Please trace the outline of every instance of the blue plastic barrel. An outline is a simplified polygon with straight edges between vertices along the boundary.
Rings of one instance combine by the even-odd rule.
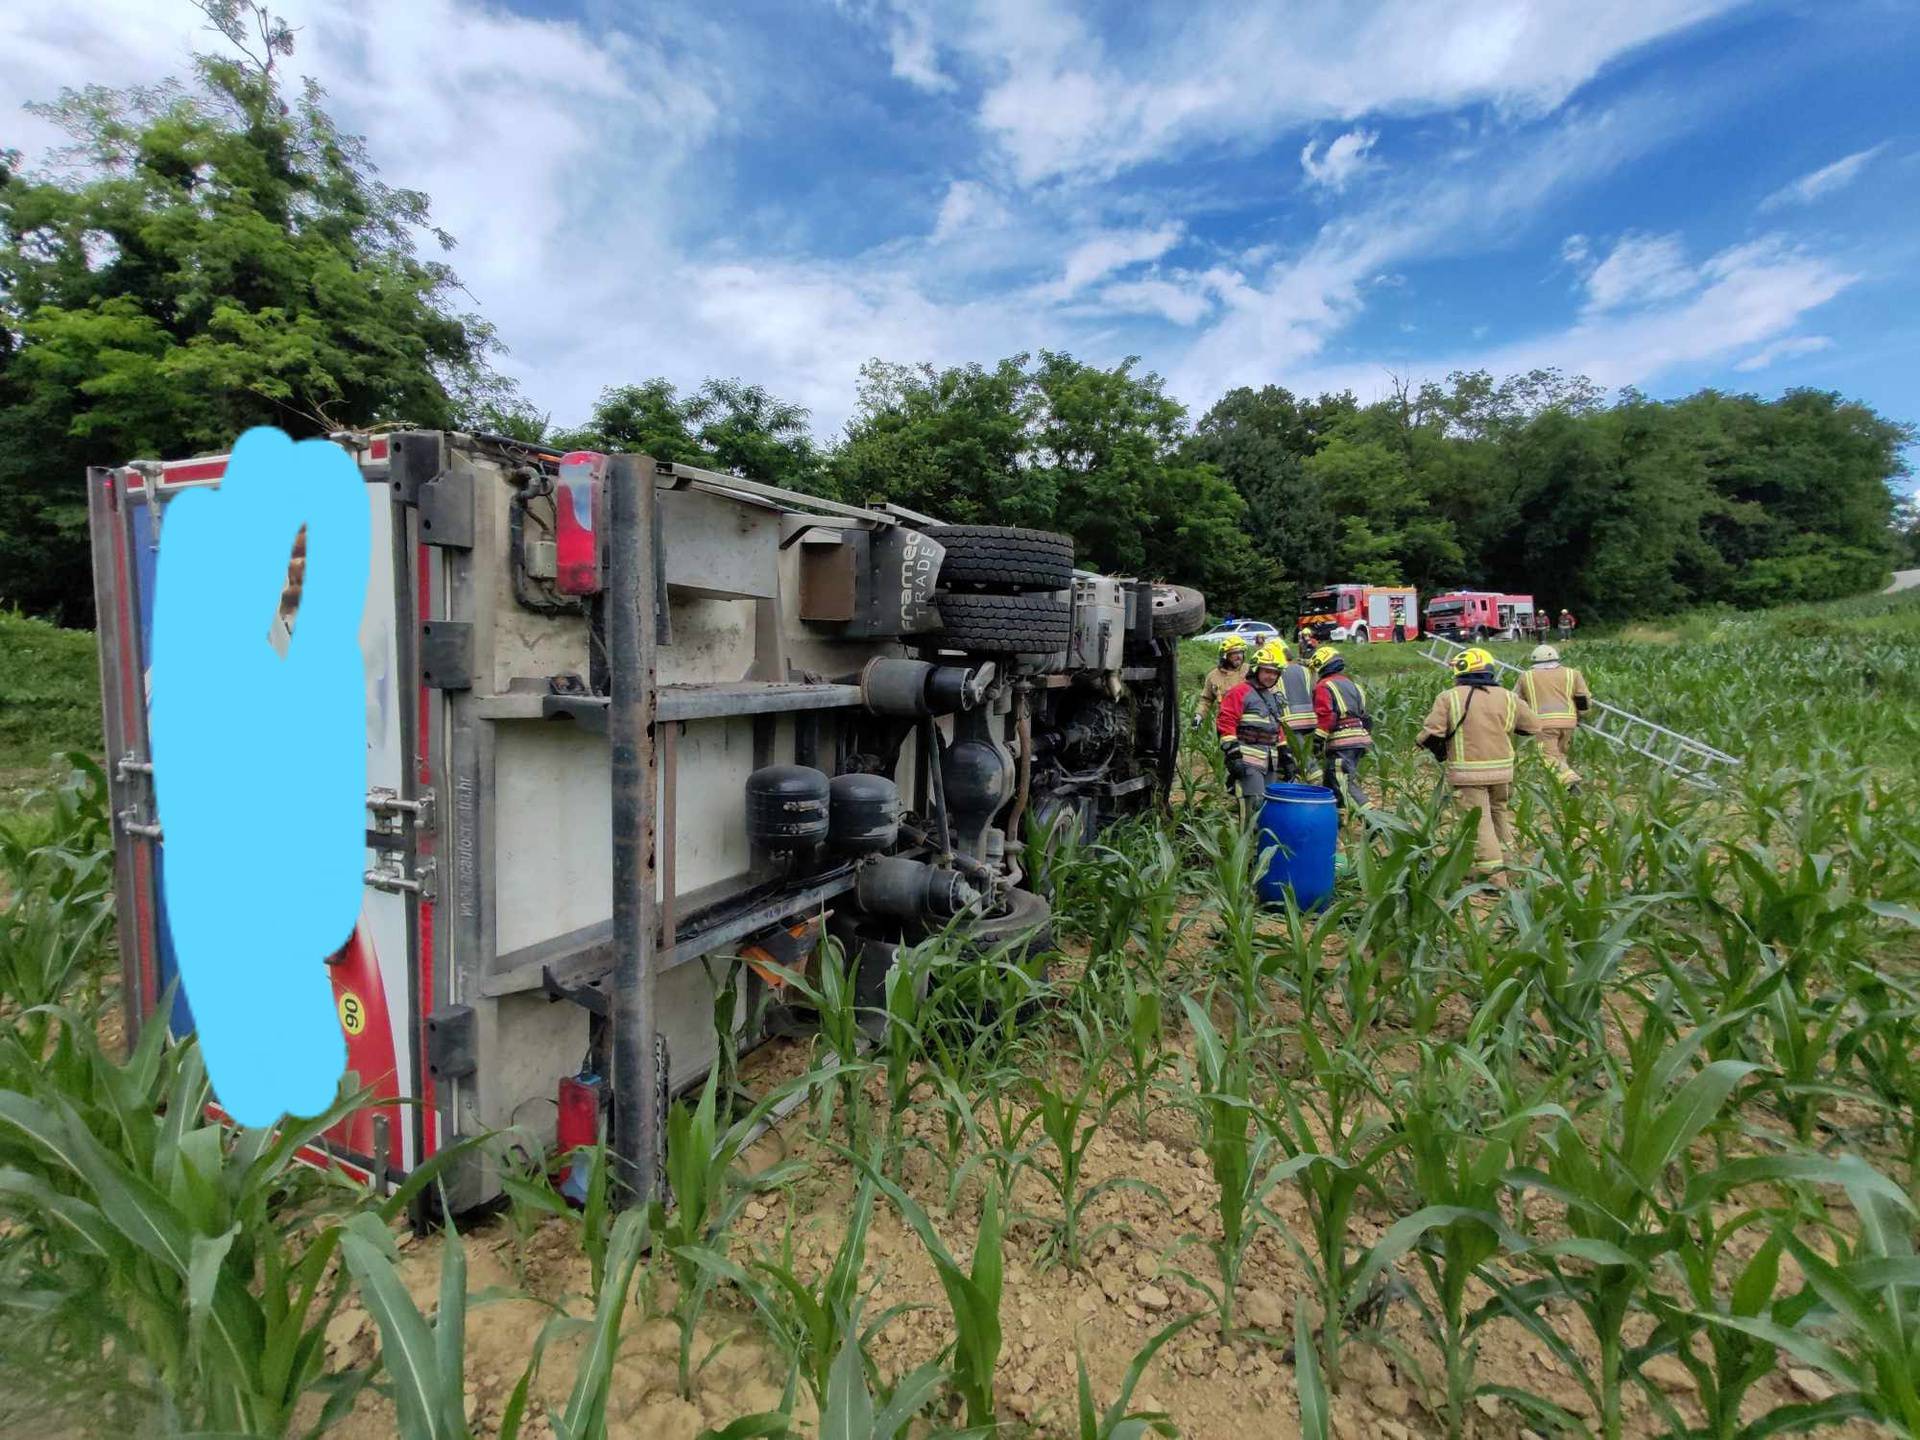
[[[1335,869],[1339,816],[1334,791],[1320,786],[1278,782],[1268,784],[1259,816],[1259,846],[1263,852],[1272,847],[1274,852],[1255,885],[1264,903],[1282,905],[1285,891],[1292,890],[1295,904],[1303,910],[1317,910],[1330,902],[1335,886]]]

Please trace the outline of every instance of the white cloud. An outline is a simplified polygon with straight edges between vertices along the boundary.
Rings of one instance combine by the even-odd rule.
[[[1591,243],[1585,234],[1576,233],[1568,236],[1561,246],[1560,255],[1562,261],[1577,268],[1582,268],[1590,261],[1592,253]]]
[[[1583,374],[1607,389],[1647,383],[1686,367],[1719,364],[1753,346],[1771,346],[1810,313],[1855,283],[1860,278],[1775,236],[1720,251],[1700,268],[1703,286],[1687,299],[1623,313],[1586,312],[1574,325],[1485,349],[1436,354],[1396,364],[1396,369],[1416,380],[1439,379],[1456,370],[1485,369],[1502,376],[1552,366],[1570,374]],[[1348,388],[1367,399],[1384,393],[1391,377],[1380,366],[1348,364],[1311,367],[1288,382],[1303,393]],[[1796,350],[1789,341],[1771,360],[1825,346]]]
[[[1156,316],[1181,327],[1193,326],[1213,310],[1216,298],[1224,286],[1234,283],[1238,278],[1230,272],[1216,270],[1197,275],[1180,272],[1173,278],[1154,278],[1115,282],[1100,288],[1096,297],[1098,308],[1106,312]]]
[[[1099,234],[1077,245],[1069,252],[1060,278],[1044,289],[1050,298],[1064,299],[1076,294],[1098,280],[1141,263],[1157,260],[1180,242],[1183,232],[1180,224],[1167,224],[1150,229],[1116,230]]]
[[[1736,362],[1733,367],[1736,371],[1749,372],[1763,370],[1777,361],[1821,352],[1833,348],[1835,341],[1825,334],[1784,338],[1773,342]]]
[[[1192,398],[1211,396],[1235,385],[1264,383],[1302,366],[1317,365],[1328,343],[1362,315],[1373,277],[1405,264],[1477,251],[1508,240],[1518,220],[1564,189],[1615,169],[1667,134],[1669,115],[1653,107],[1631,117],[1607,111],[1576,115],[1503,151],[1487,150],[1447,166],[1406,173],[1367,205],[1326,222],[1308,244],[1221,291],[1222,312],[1170,370],[1175,391]]]
[[[1378,138],[1377,132],[1356,129],[1341,134],[1328,144],[1323,155],[1316,155],[1318,141],[1311,141],[1300,151],[1300,162],[1310,183],[1337,192],[1343,191],[1350,180],[1368,166],[1368,155]]]
[[[1201,145],[1256,146],[1300,125],[1372,115],[1432,113],[1480,103],[1531,114],[1548,113],[1613,61],[1635,48],[1736,5],[1742,0],[1597,0],[1578,7],[1523,0],[1381,0],[1337,6],[1286,0],[1252,8],[1232,0],[1198,0],[1158,15],[1146,10],[1125,46],[1110,45],[1062,0],[955,0],[935,12],[938,45],[961,60],[982,85],[976,118],[1022,182],[1035,184],[1062,177],[1102,177]]]
[[[965,234],[1004,225],[1009,218],[1007,208],[994,192],[981,182],[969,180],[957,180],[950,183],[938,213],[931,239],[937,243]]]
[[[1761,202],[1759,208],[1764,211],[1795,205],[1809,204],[1851,184],[1868,164],[1887,147],[1884,143],[1853,153],[1800,177],[1770,194]]]
[[[1591,272],[1586,279],[1590,306],[1597,311],[1664,302],[1688,293],[1698,283],[1698,276],[1689,264],[1679,235],[1646,235],[1629,232],[1618,241],[1612,251]]]

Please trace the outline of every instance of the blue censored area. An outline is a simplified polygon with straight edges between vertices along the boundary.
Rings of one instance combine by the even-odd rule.
[[[315,1115],[334,1099],[345,1063],[345,1043],[334,1013],[324,962],[351,934],[361,903],[365,848],[364,674],[358,632],[368,579],[370,528],[364,482],[345,451],[328,441],[293,442],[278,429],[255,428],[237,443],[220,488],[180,494],[167,506],[154,600],[150,720],[155,796],[168,854],[161,883],[172,946],[212,1082],[222,1105],[241,1125],[270,1125],[286,1114]],[[306,527],[305,581],[284,655],[270,642],[294,541]]]

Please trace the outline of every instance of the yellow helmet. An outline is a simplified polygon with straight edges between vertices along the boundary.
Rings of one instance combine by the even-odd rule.
[[[1284,645],[1276,639],[1263,644],[1255,654],[1252,663],[1254,667],[1271,666],[1275,668],[1283,668],[1288,662],[1288,654]]]
[[[1219,643],[1219,655],[1223,662],[1232,653],[1236,651],[1243,651],[1247,649],[1247,642],[1244,636],[1237,634],[1225,636]]]
[[[1495,664],[1495,659],[1489,651],[1479,647],[1470,647],[1457,654],[1452,661],[1452,669],[1457,677],[1485,670],[1491,670]]]
[[[1326,668],[1329,662],[1337,660],[1341,658],[1339,653],[1332,645],[1322,644],[1314,651],[1309,662],[1313,669],[1320,670]]]

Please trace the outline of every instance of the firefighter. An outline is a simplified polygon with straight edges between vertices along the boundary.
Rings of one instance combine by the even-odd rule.
[[[1292,780],[1300,775],[1316,729],[1314,682],[1308,667],[1288,651],[1283,642],[1275,641],[1269,648],[1277,652],[1281,665],[1280,676],[1276,689],[1282,700],[1283,744],[1276,756],[1276,773],[1281,780]]]
[[[1345,673],[1345,660],[1332,646],[1320,646],[1310,660],[1318,678],[1313,690],[1315,748],[1321,762],[1321,783],[1333,791],[1342,809],[1350,798],[1357,808],[1365,805],[1365,796],[1359,785],[1358,766],[1372,748],[1371,720],[1363,687]]]
[[[1220,640],[1218,663],[1206,676],[1191,719],[1191,728],[1198,729],[1205,719],[1214,713],[1225,694],[1246,679],[1245,664],[1248,646],[1244,636],[1234,634]]]
[[[1541,752],[1562,782],[1574,793],[1579,793],[1579,777],[1569,763],[1570,742],[1581,714],[1590,707],[1591,699],[1586,680],[1580,669],[1564,666],[1556,646],[1542,643],[1532,650],[1530,667],[1521,677],[1516,691],[1534,711],[1541,726],[1537,738]]]
[[[1567,643],[1578,623],[1576,618],[1571,611],[1563,607],[1558,614],[1557,623],[1558,637],[1561,643]]]
[[[1402,643],[1408,638],[1406,628],[1406,606],[1403,597],[1394,597],[1391,604],[1392,640],[1396,643]]]
[[[1514,736],[1538,734],[1539,718],[1522,697],[1500,686],[1491,653],[1476,646],[1460,652],[1452,662],[1455,684],[1435,699],[1416,741],[1441,763],[1458,804],[1477,813],[1475,855],[1478,869],[1497,882],[1515,841],[1509,803],[1514,764]]]
[[[1277,688],[1286,662],[1285,648],[1276,641],[1264,645],[1253,657],[1249,678],[1225,693],[1215,717],[1230,784],[1239,796],[1243,821],[1255,812],[1263,799],[1268,776],[1276,769],[1280,753],[1286,745],[1284,700]]]

